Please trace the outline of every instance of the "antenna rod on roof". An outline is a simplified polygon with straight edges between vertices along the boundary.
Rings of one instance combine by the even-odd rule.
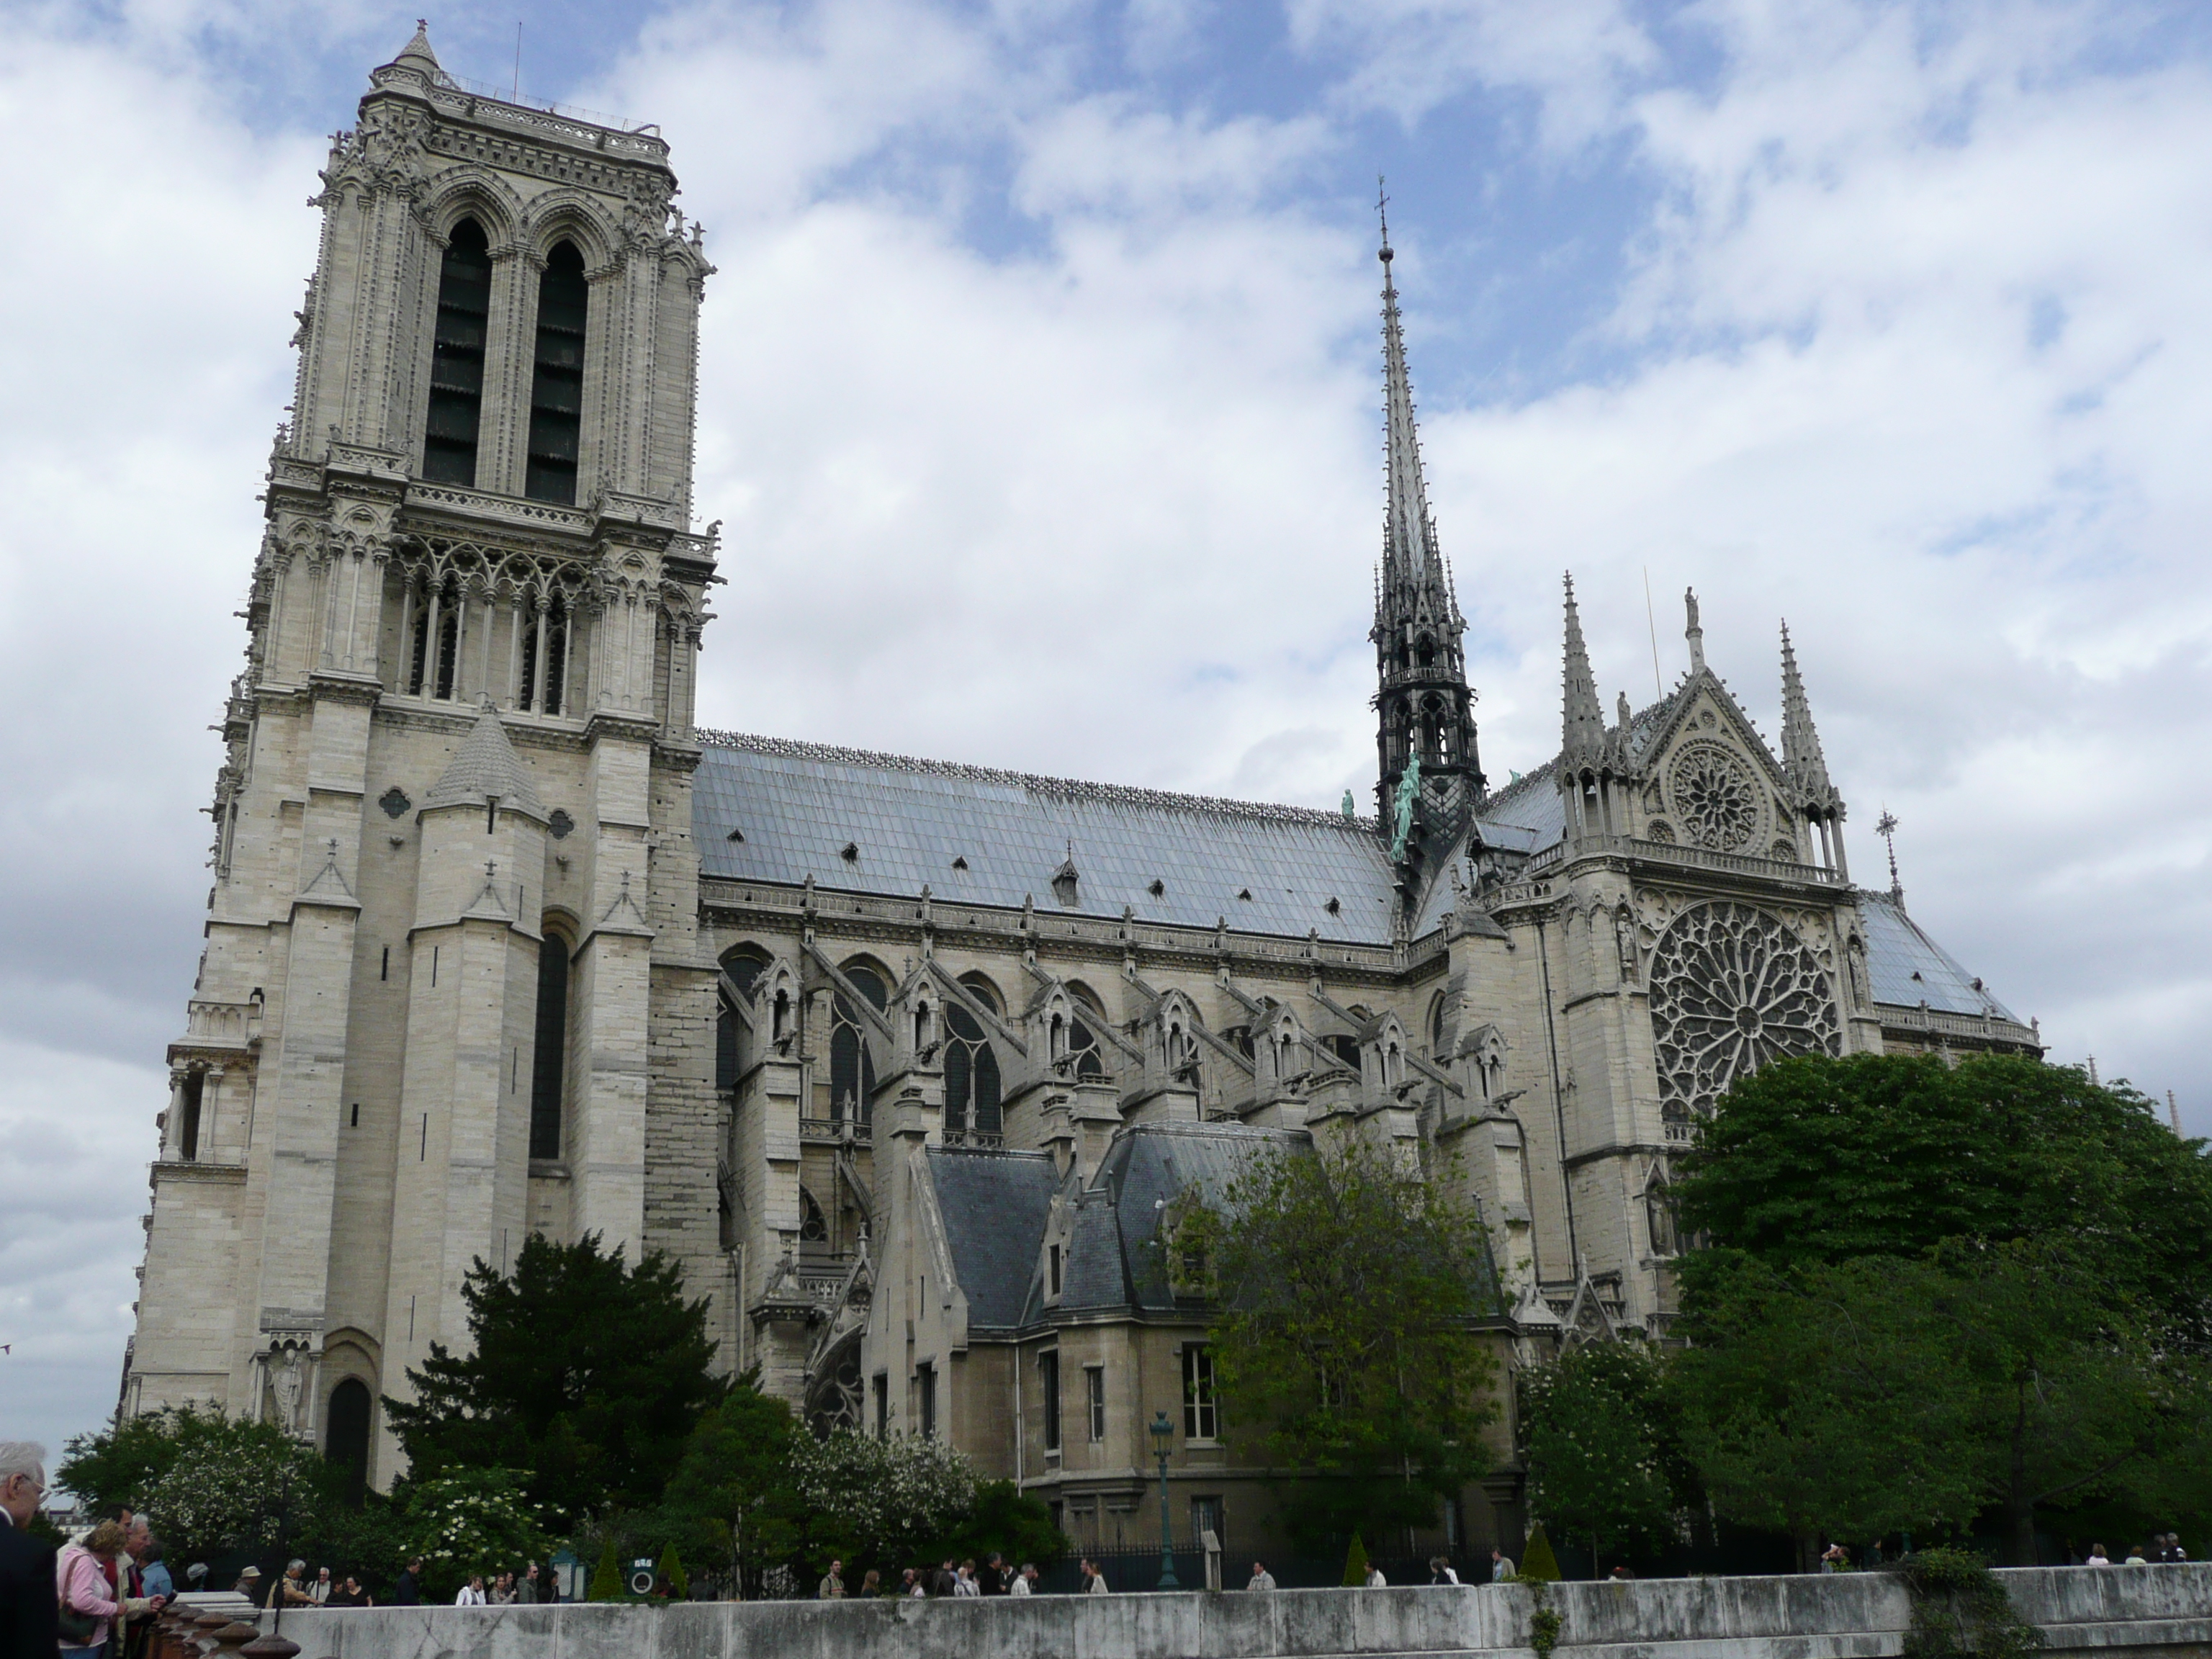
[[[520,64],[522,48],[523,24],[521,20],[517,21],[517,42],[514,62],[513,85],[510,101],[519,102]]]
[[[1656,638],[1656,615],[1653,607],[1649,580],[1648,564],[1644,568],[1644,583],[1646,591],[1647,606],[1647,623],[1650,632],[1654,669],[1656,695],[1663,699],[1664,693]]]

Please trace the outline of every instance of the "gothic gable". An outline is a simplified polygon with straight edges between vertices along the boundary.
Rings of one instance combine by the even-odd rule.
[[[1779,763],[1727,688],[1711,672],[1700,670],[1677,690],[1667,716],[1642,747],[1643,805],[1649,838],[1749,856],[1767,856],[1780,843],[1786,843],[1778,855],[1793,861],[1797,855],[1784,799],[1788,786]]]

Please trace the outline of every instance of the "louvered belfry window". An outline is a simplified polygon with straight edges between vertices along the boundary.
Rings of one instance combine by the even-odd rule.
[[[469,217],[455,227],[442,258],[422,470],[424,479],[475,486],[491,265],[485,234],[476,220]]]
[[[576,498],[588,289],[581,256],[573,244],[563,240],[551,251],[540,282],[526,489],[528,497],[573,506]]]

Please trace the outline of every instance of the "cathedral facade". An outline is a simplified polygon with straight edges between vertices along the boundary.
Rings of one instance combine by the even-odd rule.
[[[227,706],[205,951],[171,1067],[125,1411],[195,1403],[276,1421],[385,1486],[402,1469],[380,1409],[435,1343],[466,1341],[459,1284],[474,1260],[503,1267],[532,1231],[667,1253],[708,1304],[721,1357],[824,1425],[943,1436],[1049,1504],[1081,1545],[1157,1542],[1150,1431],[1167,1414],[1176,1522],[1255,1549],[1271,1533],[1264,1470],[1241,1466],[1213,1392],[1206,1308],[1170,1285],[1163,1252],[1178,1218],[1259,1147],[1372,1136],[1466,1186],[1488,1230],[1499,1289],[1495,1336],[1508,1358],[1571,1333],[1665,1335],[1672,1315],[1670,1162],[1731,1080],[1781,1054],[2038,1048],[2037,1037],[1911,920],[1899,890],[1856,887],[1808,698],[1784,632],[1778,748],[1708,666],[1692,599],[1689,673],[1650,708],[1606,710],[1566,588],[1560,750],[1498,790],[1482,772],[1456,603],[1426,502],[1389,247],[1382,249],[1387,514],[1375,616],[1378,761],[1375,815],[1183,796],[698,729],[692,689],[719,538],[690,529],[696,313],[712,266],[679,212],[665,142],[475,94],[446,76],[420,32],[373,82],[322,175],[323,240],[301,320],[294,414],[273,449],[244,666]],[[1443,1540],[1473,1547],[1514,1523],[1510,1465],[1437,1517]]]

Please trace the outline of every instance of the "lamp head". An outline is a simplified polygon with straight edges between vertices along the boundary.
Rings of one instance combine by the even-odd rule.
[[[1164,1451],[1167,1448],[1173,1433],[1173,1427],[1166,1412],[1163,1409],[1157,1412],[1149,1431],[1155,1439],[1156,1445]]]

